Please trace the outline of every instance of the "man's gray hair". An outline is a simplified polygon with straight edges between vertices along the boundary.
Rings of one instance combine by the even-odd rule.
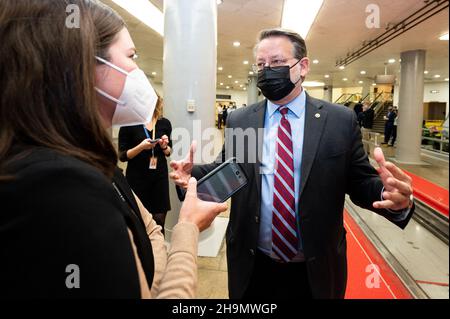
[[[305,42],[303,38],[297,33],[293,31],[287,29],[277,28],[267,29],[261,31],[258,37],[258,42],[255,47],[255,55],[259,44],[263,40],[272,37],[287,37],[291,42],[293,44],[294,50],[293,54],[295,58],[300,60],[307,56],[307,50]]]

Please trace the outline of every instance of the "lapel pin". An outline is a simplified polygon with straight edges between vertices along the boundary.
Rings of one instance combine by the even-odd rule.
[[[319,113],[316,113],[315,116],[318,120],[321,116]]]

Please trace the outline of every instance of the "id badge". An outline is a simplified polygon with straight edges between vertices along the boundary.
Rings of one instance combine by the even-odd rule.
[[[157,169],[157,164],[158,158],[153,156],[153,157],[150,158],[150,162],[149,169]]]

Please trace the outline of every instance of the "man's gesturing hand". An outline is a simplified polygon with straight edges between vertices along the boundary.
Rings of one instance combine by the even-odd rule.
[[[196,150],[196,141],[193,141],[191,145],[189,153],[186,158],[180,161],[170,161],[170,165],[173,170],[168,176],[175,182],[175,184],[186,189],[188,186],[189,179],[190,179],[193,166],[194,155]]]
[[[408,208],[410,203],[410,197],[413,193],[412,184],[412,179],[396,166],[392,163],[386,162],[381,148],[375,148],[374,152],[374,156],[379,166],[377,170],[382,180],[385,189],[382,195],[384,200],[382,201],[377,201],[373,203],[373,207],[379,209],[388,209],[396,211]]]

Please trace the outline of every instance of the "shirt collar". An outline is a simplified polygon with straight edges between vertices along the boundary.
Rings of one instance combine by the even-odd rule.
[[[306,103],[306,94],[304,89],[303,89],[300,95],[297,97],[292,101],[285,106],[288,107],[289,111],[293,113],[299,119],[304,111]],[[274,104],[274,103],[269,100],[267,102],[267,108],[268,116],[271,118],[281,105]]]

